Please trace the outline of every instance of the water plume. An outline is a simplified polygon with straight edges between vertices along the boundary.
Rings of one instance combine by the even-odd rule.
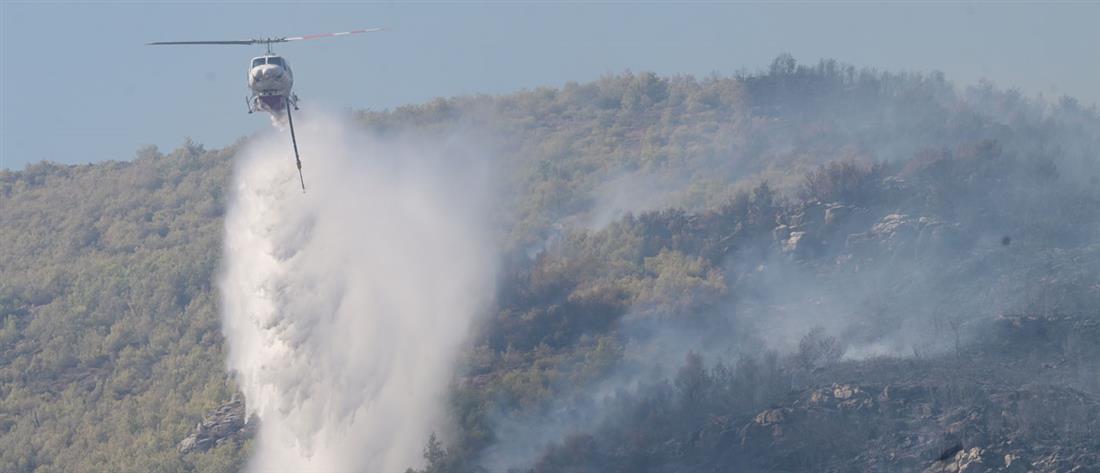
[[[450,380],[453,361],[474,319],[491,295],[495,259],[484,220],[487,197],[484,161],[460,138],[425,140],[369,137],[342,118],[301,115],[295,117],[309,193],[300,193],[288,134],[276,129],[249,144],[237,163],[226,222],[225,256],[220,284],[223,307],[223,329],[229,348],[228,364],[246,398],[249,413],[260,417],[259,437],[250,464],[251,471],[393,472],[417,465],[426,437],[445,423],[442,397]]]

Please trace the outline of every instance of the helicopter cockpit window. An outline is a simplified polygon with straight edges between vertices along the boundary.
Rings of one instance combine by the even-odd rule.
[[[281,57],[268,57],[267,63],[269,64],[273,64],[281,67],[285,67],[285,63]]]
[[[261,57],[257,58],[254,58],[252,62],[252,67],[254,67],[265,64],[265,58]]]

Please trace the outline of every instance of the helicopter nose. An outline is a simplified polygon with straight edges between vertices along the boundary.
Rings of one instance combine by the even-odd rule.
[[[277,79],[282,76],[283,72],[281,68],[274,66],[257,67],[253,74],[253,78],[258,81],[273,79]]]

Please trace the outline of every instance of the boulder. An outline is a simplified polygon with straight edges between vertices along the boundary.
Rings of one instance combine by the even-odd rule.
[[[852,214],[856,207],[844,205],[838,203],[828,204],[825,210],[824,217],[824,223],[827,225],[836,225]]]
[[[783,243],[783,252],[793,254],[799,252],[800,248],[800,244],[805,236],[806,232],[800,231],[790,232],[788,239]]]
[[[182,455],[194,452],[204,452],[229,441],[239,442],[254,434],[255,422],[245,422],[246,416],[244,403],[239,399],[234,399],[221,405],[206,415],[196,426],[192,433],[178,443],[178,450]]]

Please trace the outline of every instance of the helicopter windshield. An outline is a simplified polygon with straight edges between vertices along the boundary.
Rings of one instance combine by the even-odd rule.
[[[257,57],[259,58],[254,58],[252,61],[252,66],[250,67],[254,67],[265,64],[265,58],[263,57]]]
[[[285,67],[285,63],[281,57],[268,57],[267,59],[267,63],[269,64],[273,64],[281,67]]]

